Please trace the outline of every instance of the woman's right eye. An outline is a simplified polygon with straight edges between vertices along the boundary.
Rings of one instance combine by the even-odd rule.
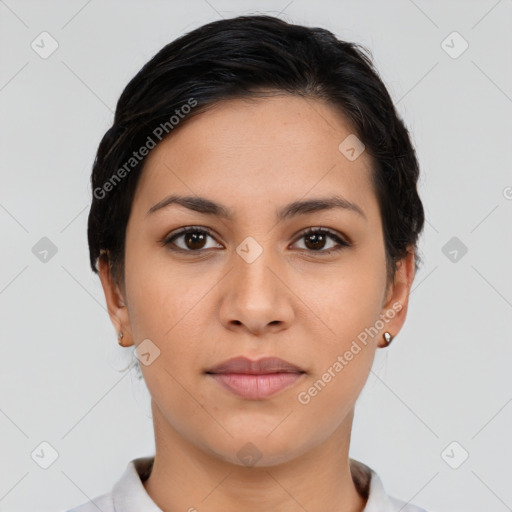
[[[165,239],[164,244],[166,246],[170,246],[171,250],[186,252],[199,252],[207,248],[205,245],[208,237],[213,238],[213,236],[210,231],[204,228],[189,227],[181,230]],[[178,239],[181,243],[175,243]]]

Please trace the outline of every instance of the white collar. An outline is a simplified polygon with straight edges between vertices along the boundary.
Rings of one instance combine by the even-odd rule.
[[[150,475],[154,457],[155,456],[136,458],[129,462],[124,472],[112,489],[112,498],[115,510],[121,512],[162,512],[147,493],[142,482]],[[358,491],[368,500],[363,512],[427,512],[422,509],[390,496],[386,494],[382,481],[374,470],[365,464],[354,459],[350,459],[351,472]]]

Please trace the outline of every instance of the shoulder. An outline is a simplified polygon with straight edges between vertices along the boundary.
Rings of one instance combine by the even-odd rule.
[[[99,510],[102,512],[116,512],[114,507],[113,498],[111,493],[107,493],[97,497],[93,499],[74,508],[68,510],[65,512],[98,512]]]
[[[430,512],[413,504],[407,503],[392,496],[388,496],[388,498],[393,507],[393,510],[404,512]]]
[[[424,509],[387,494],[382,481],[376,471],[365,464],[354,459],[350,459],[350,464],[352,476],[359,493],[367,499],[366,505],[363,512],[429,512]]]
[[[112,488],[110,492],[106,493],[66,511],[67,512],[139,512],[142,510],[154,512],[161,512],[145,490],[143,482],[149,475],[155,457],[140,457],[129,462],[125,468],[124,472]]]

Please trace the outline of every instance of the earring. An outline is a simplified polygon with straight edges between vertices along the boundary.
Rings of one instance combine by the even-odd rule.
[[[120,333],[119,331],[118,338],[118,339],[122,339],[123,337],[124,336],[122,330]]]
[[[383,337],[387,345],[389,346],[389,345],[393,339],[393,336],[387,331],[383,333]]]

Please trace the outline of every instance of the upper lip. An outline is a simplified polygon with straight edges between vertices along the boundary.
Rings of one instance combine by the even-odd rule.
[[[246,357],[236,357],[225,361],[207,370],[206,373],[223,374],[221,373],[256,374],[285,373],[306,373],[301,368],[277,357],[264,357],[258,360],[252,360]]]

